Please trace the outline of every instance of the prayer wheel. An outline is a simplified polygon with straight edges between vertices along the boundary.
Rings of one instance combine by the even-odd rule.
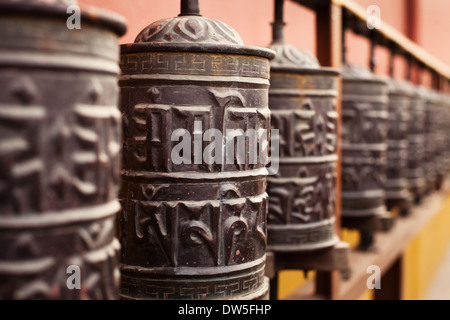
[[[121,199],[123,210],[118,222],[118,231],[122,246],[121,265],[121,298],[126,299],[265,299],[268,294],[268,280],[265,276],[268,198],[266,191],[267,161],[269,150],[267,139],[270,127],[270,111],[268,105],[270,61],[276,54],[269,49],[245,46],[236,31],[224,23],[201,16],[198,1],[181,1],[181,13],[178,17],[161,20],[151,24],[138,35],[134,43],[122,45],[120,86],[122,95],[121,103],[124,133]]]
[[[275,21],[273,25],[273,43],[268,47],[276,52],[276,58],[271,61],[271,86],[269,92],[269,104],[271,111],[271,127],[279,130],[280,164],[278,173],[268,177],[269,210],[268,221],[268,248],[273,251],[298,252],[315,250],[331,247],[339,241],[335,233],[335,199],[337,151],[337,127],[338,115],[336,111],[337,89],[339,74],[336,70],[321,68],[316,58],[309,53],[293,47],[284,41],[283,30],[285,24],[283,20],[283,0],[276,0],[275,5]]]
[[[413,197],[416,204],[420,203],[426,189],[425,170],[423,166],[425,154],[425,150],[426,138],[424,134],[426,114],[425,113],[426,107],[423,94],[417,87],[410,83],[408,83],[412,95],[411,98],[411,103],[409,107],[409,120],[407,137],[409,142],[408,151],[408,177],[409,189]]]
[[[435,177],[434,186],[432,183],[431,186],[432,190],[437,190],[441,189],[444,180],[446,175],[446,164],[448,155],[446,152],[446,147],[447,141],[446,137],[448,122],[446,122],[446,118],[447,108],[445,104],[444,96],[436,91],[433,92],[435,98],[435,102],[433,106],[432,131],[435,142],[434,156],[435,162]]]
[[[386,213],[385,200],[385,195],[388,143],[387,139],[388,113],[388,86],[387,81],[374,75],[367,69],[353,65],[345,64],[342,71],[343,79],[342,114],[343,118],[342,143],[342,218],[364,218],[377,216]]]
[[[388,140],[386,182],[386,204],[389,210],[396,207],[400,210],[401,215],[408,215],[411,203],[408,179],[408,149],[409,145],[408,136],[408,128],[410,117],[410,105],[412,102],[412,88],[406,83],[389,79],[389,99],[388,110],[389,114],[388,123]]]
[[[425,142],[424,145],[424,157],[422,165],[425,172],[425,193],[427,194],[435,190],[437,185],[439,184],[439,165],[440,159],[439,155],[440,151],[439,139],[440,133],[439,135],[438,121],[439,121],[441,101],[439,95],[434,90],[421,86],[418,89],[424,97],[425,107],[425,122],[423,134]]]
[[[26,1],[0,0],[0,248],[0,299],[119,299],[119,276],[118,262],[120,245],[115,236],[115,223],[120,204],[117,199],[119,184],[121,126],[118,105],[119,97],[118,76],[120,71],[118,37],[125,33],[125,19],[112,13],[92,8],[78,7],[75,1],[55,1],[32,0]]]

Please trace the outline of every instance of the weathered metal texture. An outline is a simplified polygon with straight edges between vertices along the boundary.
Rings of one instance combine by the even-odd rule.
[[[269,47],[277,53],[276,58],[271,61],[271,84],[269,92],[269,104],[271,111],[271,127],[279,130],[280,160],[280,170],[276,175],[268,177],[269,210],[268,223],[268,246],[271,251],[284,252],[298,252],[322,249],[335,245],[339,240],[335,233],[335,201],[337,150],[337,127],[338,115],[336,111],[337,87],[339,72],[334,70],[320,67],[316,58],[304,51],[297,49],[282,41],[277,40]]]
[[[91,8],[81,11],[81,30],[68,30],[67,25],[67,1],[22,1],[0,0],[0,277],[0,299],[118,299],[120,272],[118,268],[119,243],[115,236],[114,222],[121,206],[118,201],[121,132],[118,105],[119,89],[117,84],[119,55],[118,36],[125,32],[124,20],[112,14]],[[67,285],[68,277],[67,268],[72,265],[80,267],[81,289],[70,290]],[[77,284],[74,278],[70,283]]]
[[[342,157],[342,217],[365,217],[379,215],[385,213],[385,190],[387,159],[387,152],[388,86],[386,81],[375,76],[369,70],[346,64],[343,68],[343,100]]]
[[[426,184],[424,164],[426,138],[424,134],[425,129],[426,107],[423,94],[417,87],[410,83],[408,84],[412,93],[411,99],[411,103],[409,106],[409,116],[410,116],[407,136],[409,144],[408,149],[408,173],[409,189],[416,203],[420,202],[426,190]]]
[[[408,213],[411,203],[408,178],[408,150],[409,146],[408,135],[408,127],[410,119],[410,106],[412,102],[412,90],[411,86],[404,82],[399,82],[391,79],[389,82],[389,99],[388,110],[389,114],[388,123],[388,141],[387,160],[386,183],[386,204],[389,209],[395,207],[399,208],[404,215]]]
[[[268,107],[269,59],[274,58],[274,52],[266,49],[244,46],[237,33],[222,22],[183,12],[179,17],[156,22],[144,29],[133,44],[122,46],[122,76],[120,80],[124,131],[122,185],[120,196],[124,209],[119,218],[119,235],[122,246],[121,267],[122,276],[121,295],[122,299],[260,299],[268,297],[268,279],[264,276],[267,224],[268,197],[266,191],[267,170],[258,156],[257,163],[251,164],[247,156],[244,161],[220,164],[208,164],[203,160],[196,164],[195,157],[205,151],[210,142],[201,142],[196,146],[195,139],[202,139],[202,133],[209,129],[217,129],[224,134],[229,130],[268,130],[270,126],[270,111]],[[190,134],[195,154],[187,157],[193,164],[175,163],[171,155],[179,140],[172,141],[171,136],[178,129],[186,129]],[[217,147],[225,154],[234,146],[226,145],[220,140]],[[262,154],[268,155],[268,150],[264,147]]]

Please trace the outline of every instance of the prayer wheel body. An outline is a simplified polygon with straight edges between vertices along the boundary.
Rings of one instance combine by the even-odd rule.
[[[410,105],[412,102],[412,90],[409,85],[403,82],[399,82],[391,79],[389,82],[389,101],[388,110],[389,114],[388,123],[388,140],[387,161],[386,184],[386,204],[389,209],[397,207],[403,215],[407,215],[410,205],[410,196],[408,178],[408,149],[409,145],[408,136],[408,127],[410,119]]]
[[[342,114],[343,118],[342,143],[342,217],[354,218],[375,216],[385,213],[385,191],[387,160],[388,90],[387,82],[375,76],[369,70],[346,64],[343,69],[343,100]]]
[[[119,295],[119,276],[118,261],[120,244],[116,238],[114,225],[120,206],[118,200],[121,128],[120,124],[118,75],[120,71],[118,37],[125,32],[124,18],[93,8],[82,8],[80,12],[75,2],[71,4],[80,15],[81,29],[68,29],[68,1],[22,1],[0,0],[0,248],[0,299],[117,299]]]
[[[421,86],[418,90],[422,93],[425,103],[425,122],[423,134],[425,139],[424,150],[424,157],[422,165],[425,171],[425,179],[426,183],[425,192],[429,193],[435,190],[439,183],[440,161],[443,159],[440,159],[441,148],[439,139],[440,135],[438,124],[439,120],[441,103],[440,96],[434,91]]]
[[[268,200],[266,189],[267,168],[260,158],[268,156],[268,146],[259,145],[260,154],[255,158],[250,144],[254,133],[268,133],[270,126],[270,111],[268,107],[269,61],[275,53],[267,49],[244,46],[238,34],[230,27],[220,21],[207,19],[197,14],[183,13],[178,17],[155,22],[143,30],[133,44],[122,46],[122,75],[120,79],[124,133],[121,199],[124,210],[119,218],[119,235],[122,246],[121,269],[122,276],[121,297],[125,299],[264,299],[268,293],[268,281],[265,277],[265,260]]]
[[[416,203],[419,203],[426,190],[426,184],[424,164],[426,138],[424,134],[426,115],[426,106],[423,94],[417,87],[409,83],[411,94],[411,103],[409,109],[409,116],[410,116],[407,135],[409,143],[408,150],[408,173],[409,189]]]
[[[271,61],[271,86],[269,92],[269,103],[272,115],[271,122],[272,128],[279,130],[280,159],[280,169],[277,174],[268,178],[269,209],[268,224],[268,246],[270,250],[291,252],[317,250],[333,246],[338,240],[335,234],[335,197],[337,152],[336,148],[338,115],[336,111],[337,87],[339,74],[337,71],[320,67],[316,58],[304,51],[295,48],[283,42],[275,42],[269,47],[277,53],[276,58]]]

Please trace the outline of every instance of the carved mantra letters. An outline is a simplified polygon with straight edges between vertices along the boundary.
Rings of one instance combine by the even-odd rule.
[[[264,273],[267,226],[268,197],[266,191],[267,170],[258,156],[256,163],[247,156],[229,161],[209,163],[198,160],[212,141],[205,141],[203,134],[210,129],[217,129],[225,136],[228,130],[254,131],[270,129],[270,112],[268,108],[269,62],[267,56],[214,53],[166,52],[155,47],[142,54],[137,43],[130,48],[122,47],[122,76],[121,80],[124,141],[121,198],[123,210],[119,218],[119,234],[122,247],[121,269],[122,273],[121,296],[126,299],[208,299],[233,298],[252,299],[264,297],[268,288]],[[186,161],[173,161],[172,152],[183,138],[172,140],[172,135],[181,129],[188,135],[191,154],[180,154]],[[219,141],[223,157],[236,146]],[[251,150],[248,136],[243,144],[247,155]],[[268,156],[268,148],[264,148],[261,155]]]

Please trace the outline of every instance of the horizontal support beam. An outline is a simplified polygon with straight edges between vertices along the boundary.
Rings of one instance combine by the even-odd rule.
[[[368,290],[366,284],[368,276],[367,267],[374,265],[379,267],[382,277],[386,275],[397,261],[402,258],[405,251],[411,242],[441,211],[443,205],[450,195],[450,183],[447,181],[440,192],[436,192],[425,198],[421,205],[412,208],[410,216],[403,218],[398,218],[393,227],[389,232],[381,232],[376,234],[376,238],[374,246],[374,250],[368,251],[350,250],[349,260],[350,272],[345,279],[340,279],[338,286],[338,292],[335,299],[342,300],[354,300],[359,298]],[[316,295],[313,289],[314,281],[311,280],[291,294],[285,298],[289,300],[306,299],[327,299],[320,295]]]

